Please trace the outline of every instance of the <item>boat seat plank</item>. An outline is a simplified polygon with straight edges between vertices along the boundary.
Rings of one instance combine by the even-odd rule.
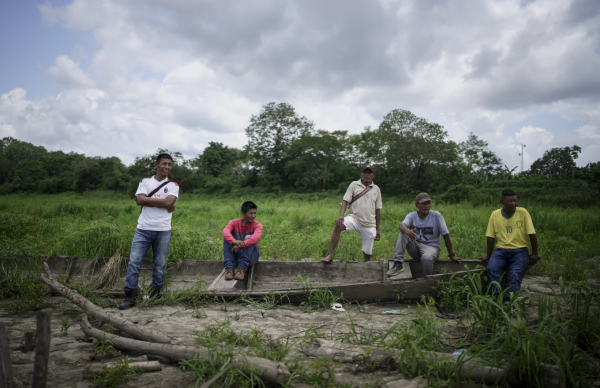
[[[405,262],[403,266],[404,270],[398,274],[394,276],[388,276],[387,282],[388,281],[409,280],[413,278],[412,273],[410,266]],[[388,264],[388,269],[391,269],[394,263],[394,261],[389,259]]]
[[[226,270],[224,267],[221,272],[209,286],[207,289],[208,291],[215,290],[225,290],[234,289],[238,281],[234,279],[229,281],[225,280]]]

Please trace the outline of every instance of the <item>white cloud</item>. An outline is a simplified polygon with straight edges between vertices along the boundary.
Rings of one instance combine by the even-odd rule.
[[[554,140],[554,135],[545,129],[531,126],[526,126],[521,128],[519,132],[514,135],[519,142],[513,147],[520,152],[521,148],[520,145],[525,144],[524,153],[524,163],[526,168],[543,154],[545,150],[552,148]]]
[[[575,130],[578,134],[578,138],[585,140],[600,140],[600,129],[599,129],[592,125],[585,125]]]
[[[251,115],[259,112],[261,106],[271,101],[292,103],[299,113],[314,121],[317,128],[358,132],[368,125],[376,126],[391,109],[406,109],[433,122],[442,123],[453,141],[465,140],[470,131],[489,142],[492,149],[510,166],[519,161],[517,145],[526,142],[526,167],[546,149],[564,145],[565,139],[540,128],[524,127],[517,133],[507,133],[506,127],[541,111],[585,122],[575,133],[592,151],[600,143],[595,137],[600,127],[600,79],[596,74],[600,64],[600,12],[594,0],[559,0],[535,1],[522,8],[520,0],[455,1],[436,5],[415,1],[344,2],[252,0],[227,4],[213,0],[198,2],[162,0],[120,2],[113,0],[75,0],[64,6],[53,6],[49,1],[38,7],[44,23],[68,29],[91,31],[96,47],[73,47],[73,51],[87,55],[70,56],[57,52],[55,64],[47,69],[47,75],[62,91],[59,96],[36,100],[27,100],[23,89],[0,92],[0,132],[53,149],[73,150],[91,155],[117,155],[127,163],[162,146],[194,157],[212,140],[241,148],[247,142],[243,131]],[[594,158],[584,147],[580,160]]]
[[[46,72],[54,84],[59,87],[89,87],[93,85],[93,82],[89,76],[80,67],[80,62],[73,61],[66,55],[61,55],[56,58],[55,65],[47,69]]]

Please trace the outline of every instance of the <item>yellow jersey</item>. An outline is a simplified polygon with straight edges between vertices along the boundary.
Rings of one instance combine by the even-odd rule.
[[[503,213],[502,209],[497,210],[492,213],[490,217],[486,232],[486,237],[496,238],[496,248],[513,249],[528,247],[529,245],[528,235],[536,233],[530,216],[528,212],[525,208],[517,207],[511,218],[506,218]]]

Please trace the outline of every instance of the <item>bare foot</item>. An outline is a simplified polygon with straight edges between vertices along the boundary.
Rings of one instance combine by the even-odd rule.
[[[330,256],[328,256],[324,258],[320,261],[326,264],[331,264],[333,260],[334,259]]]

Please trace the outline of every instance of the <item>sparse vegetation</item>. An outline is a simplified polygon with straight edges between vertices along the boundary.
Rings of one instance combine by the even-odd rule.
[[[20,261],[14,257],[7,257],[0,265],[0,306],[10,313],[18,313],[26,311],[36,310],[42,308],[46,302],[46,286],[38,281],[41,271],[41,266],[39,262],[34,259],[24,261]]]
[[[91,373],[91,366],[88,366],[84,371],[84,376],[87,381],[91,383],[93,387],[104,388],[117,388],[131,381],[133,376],[139,373],[137,368],[129,366],[130,362],[128,357],[126,355],[123,359],[117,360],[117,367],[111,368],[103,368],[102,373]]]
[[[308,294],[302,298],[301,307],[307,312],[323,311],[331,308],[332,304],[337,303],[343,303],[344,301],[343,295],[338,296],[334,294],[326,287],[315,287],[310,282],[309,276],[303,277],[299,274],[295,280],[301,283],[303,290],[308,292]]]
[[[121,353],[116,349],[114,348],[111,342],[111,341],[106,338],[106,335],[103,335],[103,339],[95,342],[95,348],[94,350],[97,355],[104,356],[117,356]]]
[[[204,346],[210,349],[216,349],[224,344],[236,347],[246,347],[246,353],[275,361],[279,361],[285,357],[290,350],[292,345],[288,337],[284,339],[274,339],[259,329],[253,328],[249,333],[237,333],[232,329],[230,320],[227,318],[221,323],[216,323],[208,326],[202,331],[196,332],[196,340],[199,345]]]

